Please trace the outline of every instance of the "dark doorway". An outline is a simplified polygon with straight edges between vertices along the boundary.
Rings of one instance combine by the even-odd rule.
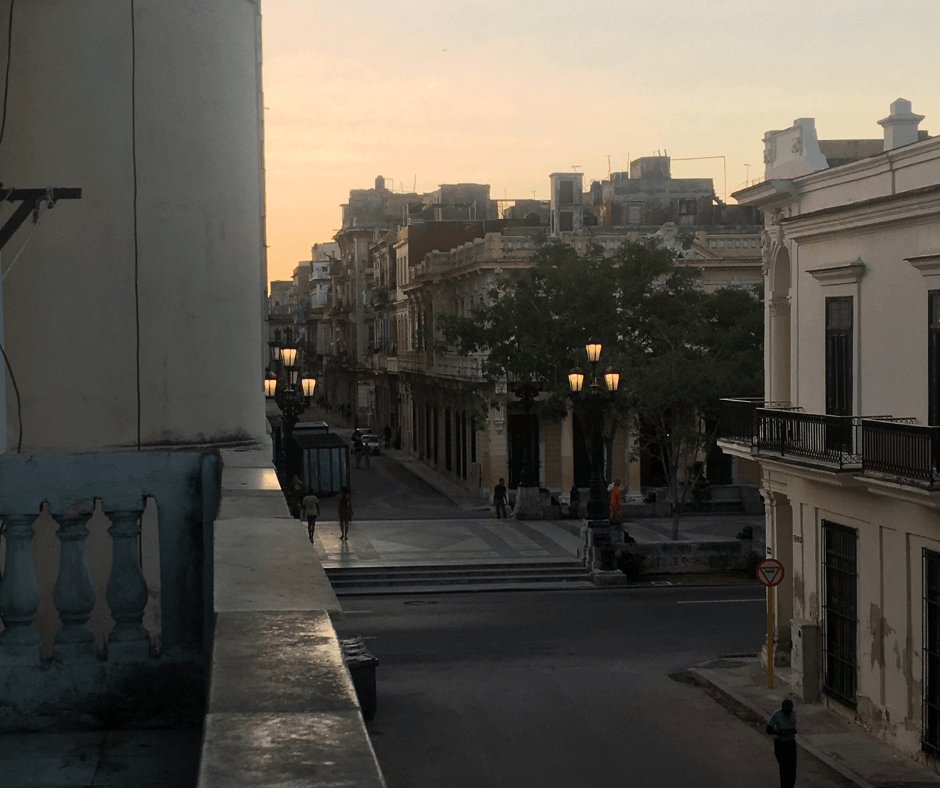
[[[523,455],[527,446],[532,449],[532,456],[537,468],[539,456],[538,446],[539,426],[537,415],[510,414],[508,418],[509,434],[509,472],[508,487],[514,489],[518,487],[522,466]]]

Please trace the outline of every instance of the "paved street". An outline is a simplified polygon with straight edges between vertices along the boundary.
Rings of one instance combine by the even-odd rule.
[[[362,597],[348,604],[344,620],[336,625],[341,636],[362,635],[381,663],[378,669],[378,711],[368,727],[390,788],[483,788],[512,785],[563,788],[578,786],[649,788],[747,788],[778,785],[772,743],[762,730],[739,719],[699,688],[669,678],[694,664],[721,656],[755,651],[762,637],[764,596],[756,587],[624,589],[586,593],[544,592],[486,593],[414,597]],[[798,785],[836,788],[848,784],[813,759],[802,758]]]

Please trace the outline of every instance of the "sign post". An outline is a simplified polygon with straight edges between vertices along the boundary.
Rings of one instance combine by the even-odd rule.
[[[768,688],[773,688],[773,662],[774,658],[773,647],[774,632],[773,628],[774,588],[783,581],[785,573],[783,565],[777,559],[769,558],[759,562],[756,572],[757,580],[767,588],[767,668]]]

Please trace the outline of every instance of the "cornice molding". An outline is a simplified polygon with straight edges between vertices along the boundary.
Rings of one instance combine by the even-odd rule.
[[[905,193],[881,196],[861,202],[841,204],[809,213],[786,218],[782,221],[787,237],[799,241],[849,233],[881,231],[886,225],[902,226],[936,221],[940,211],[940,185]]]
[[[823,286],[858,284],[867,269],[865,265],[860,258],[853,262],[832,266],[807,270],[807,272]]]
[[[940,252],[935,254],[921,255],[904,259],[908,262],[924,276],[940,275]]]

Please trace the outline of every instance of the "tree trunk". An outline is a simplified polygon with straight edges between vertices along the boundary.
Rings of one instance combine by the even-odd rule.
[[[681,505],[679,492],[678,473],[678,462],[670,462],[669,475],[670,494],[673,511],[673,517],[672,540],[677,542],[679,534],[679,525],[681,510]]]

